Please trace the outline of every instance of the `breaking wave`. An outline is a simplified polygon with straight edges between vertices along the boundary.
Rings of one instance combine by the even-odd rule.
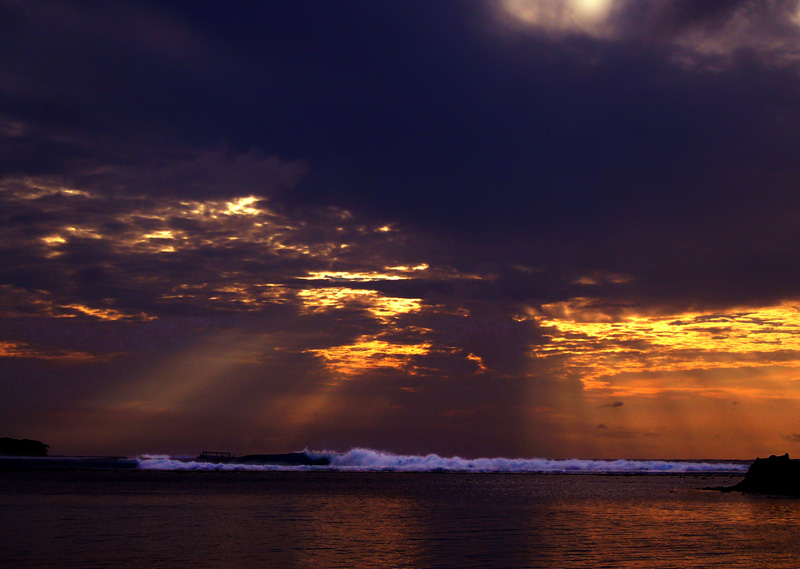
[[[620,474],[635,473],[650,474],[689,473],[725,474],[737,474],[746,472],[750,462],[740,461],[684,461],[662,460],[619,460],[488,458],[467,459],[458,457],[442,457],[436,454],[418,455],[404,455],[362,448],[356,448],[344,453],[306,450],[302,452],[309,460],[327,459],[328,465],[291,465],[267,463],[206,462],[190,459],[173,458],[165,455],[144,455],[137,458],[137,468],[147,470],[206,470],[229,471],[346,471],[365,472],[388,471],[411,472],[434,472],[438,471],[488,473],[579,473]]]

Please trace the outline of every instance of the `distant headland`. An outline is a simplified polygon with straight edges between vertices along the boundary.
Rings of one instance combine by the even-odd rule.
[[[48,452],[49,445],[37,440],[23,439],[15,439],[3,436],[0,440],[0,456],[27,457],[46,457]]]

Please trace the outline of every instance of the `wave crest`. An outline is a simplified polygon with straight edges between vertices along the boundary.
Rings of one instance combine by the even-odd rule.
[[[654,474],[684,473],[737,474],[746,472],[749,463],[705,461],[631,460],[607,460],[523,458],[485,458],[467,459],[456,456],[442,457],[436,454],[418,455],[404,455],[364,448],[355,448],[344,453],[304,450],[304,454],[313,459],[326,458],[331,463],[327,466],[264,464],[239,464],[231,462],[206,462],[184,459],[177,459],[162,455],[143,455],[137,458],[138,468],[146,470],[157,470],[290,471],[325,470],[366,472],[375,471],[424,472],[446,471],[450,472],[503,473],[577,473],[620,474],[631,473]]]

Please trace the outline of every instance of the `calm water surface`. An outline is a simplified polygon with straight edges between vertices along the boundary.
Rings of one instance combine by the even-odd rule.
[[[300,567],[487,567],[754,567],[795,568],[800,566],[800,499],[746,496],[697,490],[703,486],[733,484],[742,477],[688,475],[634,476],[423,473],[269,472],[110,472],[36,471],[28,472],[0,472],[0,567],[235,567],[239,568]]]

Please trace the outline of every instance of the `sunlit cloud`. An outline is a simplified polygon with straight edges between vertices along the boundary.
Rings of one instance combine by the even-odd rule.
[[[611,273],[595,273],[583,275],[574,281],[574,284],[589,286],[593,286],[607,284],[623,284],[633,281],[632,277]]]
[[[86,318],[96,321],[146,321],[155,320],[156,316],[140,311],[129,311],[97,306],[93,306],[71,302],[61,302],[47,291],[27,291],[8,285],[0,285],[0,317],[10,319],[38,316],[49,318],[65,319]]]
[[[38,200],[42,198],[62,196],[73,197],[79,197],[89,199],[94,198],[90,192],[74,188],[61,182],[57,179],[44,177],[25,177],[17,179],[9,179],[3,180],[3,190],[17,198],[23,200]]]
[[[365,336],[359,338],[352,344],[337,346],[325,349],[308,351],[322,358],[329,369],[339,376],[347,378],[368,372],[383,369],[390,369],[410,371],[409,367],[413,358],[426,355],[431,348],[431,344],[427,343],[411,344],[399,344],[385,341],[375,337]]]
[[[297,277],[303,280],[328,280],[341,281],[362,282],[392,280],[405,280],[419,275],[414,273],[427,270],[430,267],[426,264],[421,264],[413,267],[402,266],[386,267],[383,272],[374,271],[364,272],[330,271],[310,272],[307,276]]]
[[[367,290],[347,288],[311,288],[297,291],[297,296],[302,300],[304,309],[309,312],[316,312],[337,309],[364,309],[377,319],[387,322],[395,317],[420,310],[422,299],[387,297],[373,290]]]
[[[102,321],[110,321],[129,320],[133,319],[138,320],[152,320],[157,317],[149,315],[144,313],[132,314],[127,313],[118,310],[102,308],[95,308],[88,306],[76,304],[59,305],[59,308],[90,316]],[[63,313],[59,317],[69,317],[73,314]]]
[[[22,342],[0,341],[0,360],[5,358],[12,359],[26,359],[56,361],[62,363],[81,363],[107,361],[113,358],[114,354],[93,354],[85,352],[69,350],[52,350],[38,349],[27,343]]]
[[[468,353],[465,357],[465,359],[476,364],[478,368],[478,372],[481,373],[488,372],[489,370],[481,357],[473,353]]]
[[[773,307],[745,308],[718,313],[691,312],[671,315],[637,315],[632,308],[626,313],[609,315],[597,310],[585,299],[545,306],[538,320],[550,341],[534,348],[531,354],[544,360],[557,359],[564,370],[578,375],[587,390],[610,390],[610,395],[655,394],[671,391],[726,393],[749,397],[775,393],[767,383],[777,381],[797,392],[793,397],[800,397],[800,386],[794,387],[787,379],[800,376],[800,309],[795,303],[784,303]],[[734,381],[738,370],[758,370],[765,384],[745,387]]]
[[[106,198],[102,206],[91,190],[76,189],[60,180],[43,177],[0,180],[0,193],[8,207],[30,216],[40,216],[42,225],[23,238],[17,230],[0,228],[0,241],[27,248],[44,259],[58,261],[88,249],[101,260],[95,261],[106,274],[115,275],[126,268],[143,267],[126,277],[126,287],[142,288],[162,303],[219,305],[236,310],[257,310],[265,306],[300,301],[304,313],[343,307],[363,308],[381,321],[419,309],[421,300],[386,296],[373,290],[331,286],[335,284],[399,281],[420,277],[430,269],[426,263],[375,265],[343,270],[336,267],[339,255],[350,268],[361,247],[391,242],[398,229],[370,228],[359,224],[348,211],[331,208],[316,213],[315,227],[307,219],[295,218],[270,206],[269,201],[252,195],[222,199],[196,199],[164,198],[156,201],[140,197],[119,196]],[[42,304],[62,307],[59,316],[73,316],[76,312],[104,319],[132,317],[119,307],[64,302],[40,295]],[[266,263],[279,269],[272,279],[256,278],[251,267]],[[176,270],[179,262],[216,263],[213,271]],[[178,280],[155,268],[174,267]],[[313,266],[331,268],[313,271]],[[56,263],[51,270],[63,270]],[[55,309],[47,308],[46,313],[52,315]]]
[[[252,196],[248,196],[246,197],[236,198],[232,200],[225,202],[226,212],[231,215],[259,215],[263,210],[253,206],[254,203],[258,202],[259,198]]]

